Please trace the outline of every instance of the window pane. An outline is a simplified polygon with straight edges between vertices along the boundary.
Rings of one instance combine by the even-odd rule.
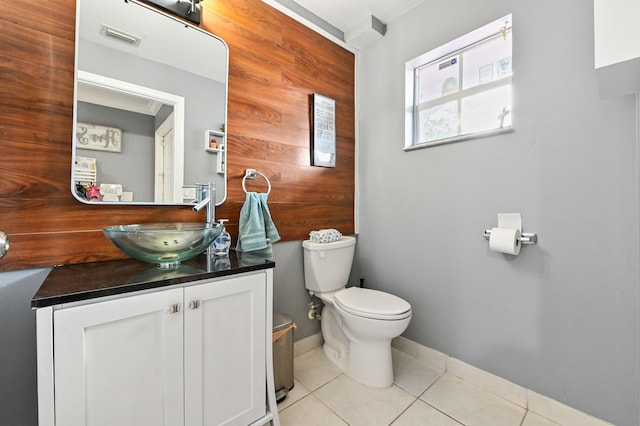
[[[428,142],[455,136],[457,135],[458,122],[457,117],[458,113],[457,102],[453,101],[445,104],[439,105],[419,112],[419,127],[418,131],[420,136],[420,142]]]
[[[418,82],[419,80],[417,99],[417,104],[436,99],[448,94],[457,92],[459,89],[459,56],[455,56],[423,67],[418,70]]]
[[[498,129],[511,126],[511,86],[508,85],[467,97],[463,98],[461,104],[461,126],[462,134],[468,134],[472,133]]]
[[[500,35],[475,46],[463,53],[463,90],[498,79],[512,74],[511,63],[511,58],[512,38],[509,31],[506,40]]]
[[[511,130],[512,124],[511,112],[512,100],[512,16],[509,14],[430,51],[422,54],[406,62],[405,99],[405,150],[421,144],[427,146],[478,137],[484,137]]]

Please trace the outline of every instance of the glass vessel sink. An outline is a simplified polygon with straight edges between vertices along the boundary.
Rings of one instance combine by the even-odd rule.
[[[177,267],[181,261],[187,260],[205,251],[222,232],[225,228],[218,223],[190,222],[176,222],[174,223],[159,223],[120,225],[103,228],[104,235],[119,249],[126,254],[141,261],[158,264],[159,267],[164,269]]]

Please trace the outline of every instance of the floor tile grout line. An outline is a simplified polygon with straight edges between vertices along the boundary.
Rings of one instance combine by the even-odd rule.
[[[417,397],[420,398],[435,385],[438,381],[444,377],[447,372],[444,370],[431,384],[427,386],[427,388]]]
[[[393,425],[393,423],[397,421],[402,415],[406,413],[409,408],[413,406],[419,399],[417,398],[415,398],[413,402],[412,402],[401,412],[389,423],[389,426]]]
[[[391,420],[390,425],[397,421],[413,406],[420,401],[460,425],[465,426],[462,422],[453,416],[434,406],[431,403],[421,398],[448,374],[464,382],[482,393],[486,393],[498,398],[513,406],[524,409],[523,415],[518,426],[523,426],[530,411],[527,407],[523,407],[516,403],[490,390],[476,384],[461,377],[445,368],[444,370],[430,364],[424,363],[430,367],[435,368],[438,372],[437,377],[427,385],[425,389],[416,396],[408,389],[406,389],[395,382],[391,385],[414,399],[398,414]],[[342,372],[323,383],[313,390],[308,389],[298,378],[294,377],[308,393],[285,408],[282,411],[286,410],[311,396],[319,402],[339,419],[348,425],[352,425],[347,420],[323,401],[315,392],[319,390],[346,375]],[[420,358],[398,350],[398,351],[411,358],[420,361]]]
[[[324,406],[338,417],[342,421],[349,426],[351,426],[350,423],[337,412],[329,406],[319,397],[314,393],[317,391],[335,381],[346,374],[341,373],[319,386],[308,394],[311,395]]]
[[[350,426],[350,422],[349,424],[346,419],[345,419],[338,413],[329,406],[320,398],[316,395],[313,393],[316,391],[310,391],[309,393],[293,403],[281,411],[284,411],[290,408],[308,398],[313,398],[316,400],[334,414],[347,425]]]
[[[417,396],[414,395],[394,382],[391,386],[396,387],[414,398],[412,402],[390,422],[388,426],[390,426],[396,421],[412,406],[419,402],[423,403],[446,416],[462,426],[465,426],[464,423],[426,401],[422,400],[421,396],[425,394],[447,371],[443,371],[424,391]],[[305,387],[308,392],[305,396],[285,408],[285,410],[289,408],[305,399],[311,395],[324,406],[328,409],[349,426],[352,425],[336,411],[329,406],[319,397],[315,393],[315,392],[328,385],[342,376],[344,376],[344,372],[317,387],[315,390],[309,390]]]
[[[530,411],[528,407],[524,407],[496,393],[495,393],[488,389],[469,381],[462,377],[451,372],[452,371],[445,370],[421,395],[419,398],[430,406],[451,418],[457,422],[463,424],[461,420],[457,419],[431,404],[425,400],[421,399],[423,395],[441,379],[448,373],[453,377],[457,378],[481,393],[492,395],[493,397],[497,398],[510,405],[524,410],[524,413],[519,425],[522,426],[525,420],[527,415]]]
[[[445,376],[447,373],[457,378],[474,387],[482,392],[485,392],[497,397],[506,402],[510,404],[521,408],[525,410],[525,413],[529,412],[528,402],[525,407],[495,392],[489,388],[484,387],[476,384],[461,376],[448,369],[446,364],[444,370],[442,370],[434,365],[425,362],[420,358],[414,355],[404,352],[397,348],[394,349],[399,352],[418,361],[437,369],[442,371],[438,378],[432,383],[427,388],[419,397],[419,398],[438,382],[441,378]]]
[[[350,423],[337,412],[329,406],[321,399],[318,397],[314,395],[315,398],[323,405],[332,412],[341,420],[346,424],[349,426],[351,426]]]
[[[466,426],[461,420],[456,418],[442,410],[426,401],[419,399],[421,401],[430,407],[436,410],[454,421],[462,426]]]

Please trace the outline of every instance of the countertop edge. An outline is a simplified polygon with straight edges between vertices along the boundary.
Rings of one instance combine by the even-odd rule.
[[[74,278],[72,271],[85,265],[66,265],[53,268],[39,289],[31,300],[31,309],[37,309],[67,303],[79,302],[109,296],[114,296],[193,282],[207,279],[231,276],[243,273],[275,268],[275,263],[270,258],[251,264],[240,264],[234,255],[229,268],[220,270],[209,270],[208,266],[203,269],[202,265],[209,265],[201,259],[190,262],[183,262],[185,266],[194,269],[193,273],[186,272],[182,275],[173,277],[166,277],[173,271],[164,271],[139,261],[128,259],[118,261],[98,262],[89,265],[86,269],[95,268],[95,275],[108,273],[119,266],[127,267],[137,273],[127,282],[126,276],[119,285],[113,279],[107,284],[102,283],[98,280],[91,280],[92,271],[79,274],[78,283],[66,283]],[[142,274],[144,278],[135,278]]]

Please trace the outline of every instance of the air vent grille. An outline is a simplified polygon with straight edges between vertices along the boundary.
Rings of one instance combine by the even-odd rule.
[[[141,40],[140,38],[109,26],[104,24],[102,24],[100,33],[103,35],[137,47],[140,44]]]

